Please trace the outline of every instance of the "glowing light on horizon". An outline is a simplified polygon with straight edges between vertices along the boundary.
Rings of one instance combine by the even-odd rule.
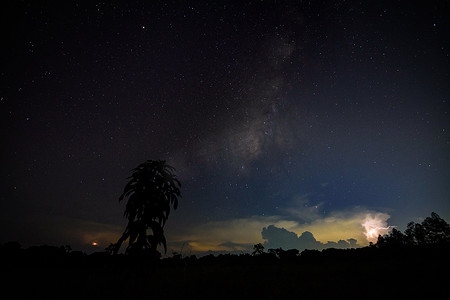
[[[97,246],[99,244],[96,242],[92,242],[91,246],[92,245],[93,246]]]
[[[386,218],[383,218],[377,214],[375,215],[368,214],[364,220],[362,224],[365,230],[364,233],[366,237],[366,239],[370,242],[376,242],[378,238],[379,235],[384,235],[386,234],[396,226],[388,226],[387,223]]]

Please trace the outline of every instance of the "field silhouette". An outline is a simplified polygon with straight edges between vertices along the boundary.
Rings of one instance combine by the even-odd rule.
[[[9,242],[0,246],[0,254],[3,291],[17,297],[80,299],[149,299],[153,298],[172,299],[339,299],[429,299],[448,294],[450,290],[448,279],[450,245],[448,238],[430,243],[390,243],[386,241],[399,232],[380,238],[377,244],[355,249],[345,249],[305,250],[300,253],[296,250],[271,249],[266,252],[261,245],[256,245],[253,254],[206,256],[198,258],[194,255],[183,257],[178,253],[168,258],[155,260],[153,256],[113,254],[109,252],[99,252],[88,255],[78,251],[72,251],[69,246],[37,246],[24,249],[16,242]]]

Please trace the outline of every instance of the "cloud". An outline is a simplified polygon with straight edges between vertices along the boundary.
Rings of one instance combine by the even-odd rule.
[[[273,225],[269,225],[267,228],[263,228],[262,233],[262,238],[266,240],[264,243],[265,248],[269,249],[272,248],[295,249],[301,250],[308,249],[316,249],[320,248],[321,244],[314,238],[313,234],[307,231],[303,232],[299,238],[296,233],[289,231],[284,228],[279,228]]]
[[[355,239],[349,239],[348,241],[340,240],[336,242],[329,241],[325,244],[321,242],[316,240],[314,236],[311,232],[307,231],[304,232],[299,236],[294,232],[289,231],[284,228],[279,228],[273,225],[271,225],[262,229],[262,236],[265,240],[264,245],[266,249],[273,249],[277,248],[290,249],[297,249],[301,251],[308,249],[314,249],[321,250],[327,248],[339,248],[341,249],[355,247],[359,247]]]
[[[298,232],[309,231],[314,233],[318,240],[325,241],[335,241],[341,239],[347,240],[354,237],[362,245],[367,245],[371,242],[376,242],[376,238],[372,237],[367,234],[367,229],[364,225],[369,219],[374,222],[370,224],[377,224],[378,226],[379,233],[383,234],[382,228],[388,228],[387,221],[390,217],[389,214],[358,207],[351,210],[347,210],[331,212],[328,216],[319,218],[307,224],[301,226],[293,231]]]
[[[333,211],[324,216],[323,209],[324,203],[311,203],[309,199],[310,194],[304,194],[294,199],[289,207],[279,210],[287,214],[286,218],[297,221],[300,225],[288,229],[294,232],[299,233],[306,231],[313,232],[319,241],[334,241],[342,239],[356,238],[362,245],[366,245],[370,242],[376,242],[379,234],[383,235],[390,231],[393,226],[388,226],[387,220],[391,217],[389,214],[372,210],[362,207],[355,207],[351,209]]]
[[[351,210],[333,212],[325,216],[315,215],[316,219],[301,223],[297,221],[293,215],[285,216],[257,216],[204,223],[194,227],[181,234],[171,234],[169,241],[181,244],[188,243],[193,252],[213,250],[218,251],[229,251],[247,249],[256,243],[266,243],[268,247],[281,248],[297,247],[301,249],[305,247],[327,247],[344,248],[368,245],[371,240],[367,235],[367,230],[363,225],[369,220],[376,220],[380,228],[387,228],[388,214],[361,208],[355,208]]]
[[[362,225],[365,229],[364,233],[368,241],[375,243],[379,235],[385,235],[396,226],[387,226],[387,220],[389,219],[389,215],[381,213],[376,213],[374,214],[367,214]]]

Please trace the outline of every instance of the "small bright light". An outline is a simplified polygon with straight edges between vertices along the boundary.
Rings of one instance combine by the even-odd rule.
[[[97,246],[99,244],[96,242],[92,242],[92,246]]]

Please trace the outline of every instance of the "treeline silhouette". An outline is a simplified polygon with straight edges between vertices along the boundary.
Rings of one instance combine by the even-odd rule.
[[[400,254],[404,256],[410,254],[446,254],[450,244],[450,225],[434,212],[421,223],[409,222],[404,233],[395,228],[387,235],[379,236],[376,244],[371,244],[367,247],[344,249],[329,248],[322,250],[305,250],[300,253],[297,249],[285,250],[281,248],[265,250],[262,244],[255,244],[252,252],[238,255],[232,254],[221,254],[216,256],[211,254],[198,258],[194,255],[184,256],[174,251],[172,257],[154,260],[153,257],[142,255],[131,255],[115,254],[108,248],[102,252],[98,252],[88,255],[80,251],[73,251],[69,245],[59,247],[46,245],[40,246],[33,246],[25,249],[17,242],[8,242],[0,245],[0,256],[3,263],[8,265],[15,264],[23,266],[58,266],[103,263],[127,263],[135,260],[156,265],[173,264],[181,263],[186,264],[195,264],[199,263],[210,264],[219,263],[223,261],[227,263],[250,264],[254,261],[258,263],[274,263],[286,261],[306,262],[312,260],[316,261],[320,259],[346,259],[351,258],[360,259],[384,258]]]
[[[418,223],[412,222],[408,223],[407,228],[404,233],[403,233],[395,228],[388,234],[384,236],[379,235],[377,242],[377,247],[388,247],[392,248],[394,247],[415,246],[438,245],[444,245],[450,243],[450,225],[436,213],[432,212],[430,217],[425,218],[422,223]]]
[[[114,299],[160,297],[168,299],[213,299],[246,298],[251,299],[306,298],[322,299],[327,298],[354,299],[397,298],[432,298],[449,291],[447,272],[450,266],[450,225],[433,213],[421,223],[409,223],[404,233],[394,228],[390,234],[379,237],[377,243],[362,248],[344,249],[305,250],[301,252],[295,249],[265,249],[263,244],[255,244],[253,253],[210,255],[199,257],[192,255],[185,256],[175,252],[171,257],[156,259],[150,255],[114,254],[110,251],[98,252],[89,255],[79,251],[74,251],[68,246],[35,246],[24,249],[18,242],[10,242],[0,245],[0,264],[5,286],[21,283],[30,288],[36,297],[59,296],[66,298],[109,298]]]
[[[138,263],[140,268],[149,267],[202,265],[206,266],[223,265],[234,266],[232,265],[248,266],[259,264],[272,264],[295,263],[299,264],[314,263],[327,263],[331,261],[367,261],[384,259],[429,258],[443,258],[447,259],[450,252],[450,242],[437,244],[412,246],[406,245],[397,246],[377,244],[366,247],[346,249],[340,249],[330,248],[322,250],[305,250],[300,253],[295,249],[285,250],[281,248],[271,249],[256,256],[248,253],[238,254],[221,254],[217,255],[211,254],[199,257],[195,255],[183,256],[177,253],[170,257],[160,259],[156,261],[150,258],[125,255],[121,254],[113,255],[107,252],[95,252],[91,254],[87,254],[80,251],[70,251],[68,246],[59,247],[46,245],[40,246],[34,246],[24,249],[16,242],[8,242],[0,246],[1,264],[5,267],[105,267],[134,267]]]

